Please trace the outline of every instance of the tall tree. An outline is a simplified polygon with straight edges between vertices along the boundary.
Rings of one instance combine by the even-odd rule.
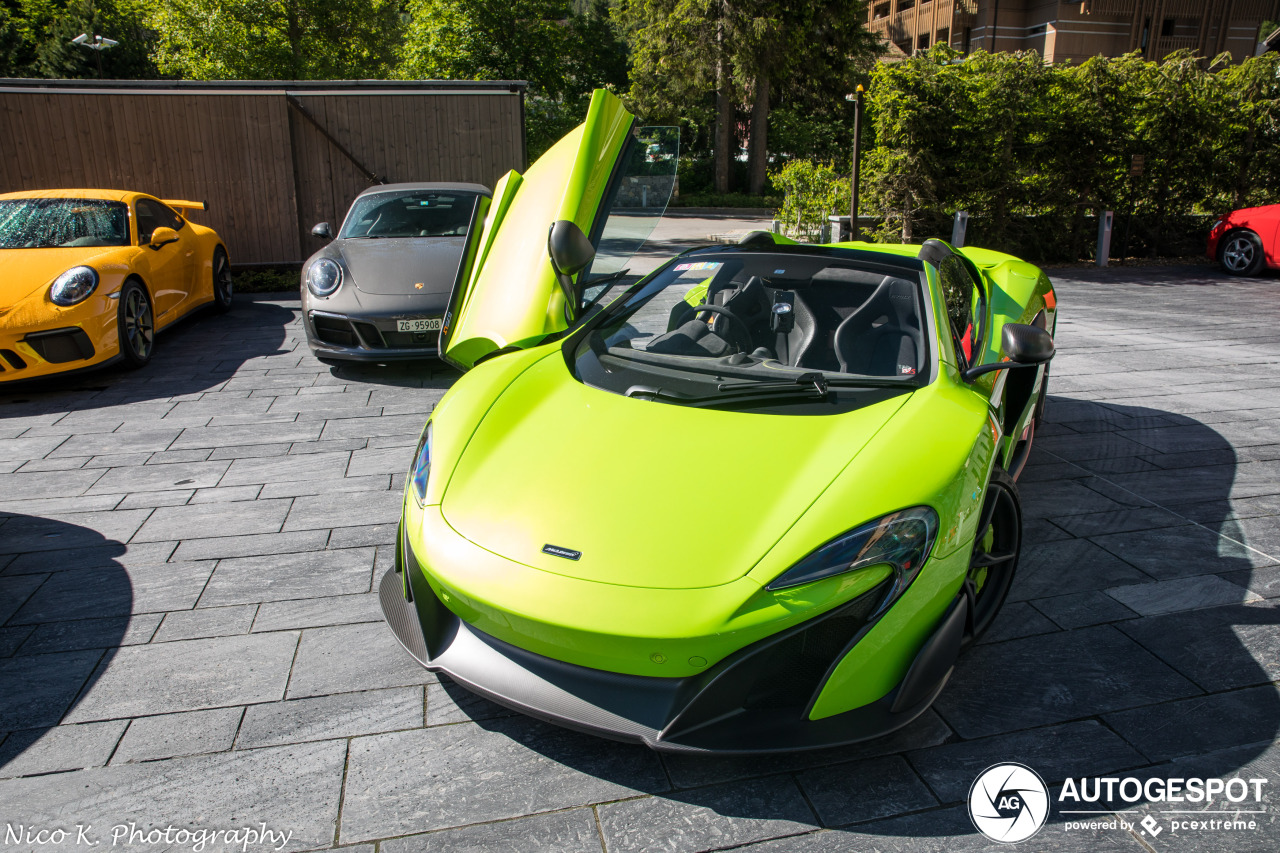
[[[359,4],[340,0],[169,0],[156,6],[152,21],[159,35],[157,62],[163,71],[194,79],[344,79],[385,77],[392,68],[402,29],[398,0],[363,0]]]
[[[793,4],[771,0],[625,0],[617,11],[632,39],[632,100],[644,111],[665,116],[678,115],[701,104],[713,92],[716,105],[715,159],[717,191],[728,192],[729,164],[736,151],[732,133],[738,106],[749,110],[748,155],[751,192],[762,192],[768,167],[768,135],[772,107],[778,100],[792,100],[801,105],[842,98],[852,87],[855,74],[866,70],[880,49],[876,40],[865,28],[866,6],[862,0],[833,5],[807,0]]]
[[[157,36],[147,23],[145,7],[139,0],[7,0],[0,8],[0,76],[51,78],[93,78],[99,75],[99,59],[102,77],[119,79],[148,78],[159,76],[151,56]],[[118,41],[118,46],[98,52],[73,44],[71,40],[82,33],[98,35]]]

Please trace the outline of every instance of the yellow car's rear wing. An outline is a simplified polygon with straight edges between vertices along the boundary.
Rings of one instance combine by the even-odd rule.
[[[184,212],[194,210],[206,211],[208,209],[207,202],[201,201],[174,200],[170,199],[162,199],[163,203]]]

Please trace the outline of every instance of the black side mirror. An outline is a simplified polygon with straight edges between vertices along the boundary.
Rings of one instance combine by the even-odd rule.
[[[1009,360],[971,367],[962,374],[963,379],[970,382],[982,375],[999,370],[1027,367],[1033,367],[1046,363],[1052,359],[1055,353],[1055,346],[1052,336],[1045,330],[1033,325],[1005,323],[1002,333],[1002,351]]]
[[[557,220],[550,228],[548,239],[548,250],[552,265],[567,302],[570,322],[578,308],[579,299],[574,288],[573,277],[591,264],[595,256],[595,249],[586,234],[573,221]]]
[[[329,223],[325,222],[322,222],[315,225],[311,230],[312,236],[325,239],[332,239],[332,232]]]

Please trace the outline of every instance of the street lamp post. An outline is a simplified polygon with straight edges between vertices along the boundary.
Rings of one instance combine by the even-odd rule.
[[[97,75],[100,80],[102,77],[102,51],[117,46],[120,42],[96,34],[92,38],[86,33],[82,33],[70,42],[94,51],[96,56]]]
[[[856,95],[846,97],[854,101],[854,122],[852,156],[851,192],[850,205],[850,240],[855,241],[861,238],[858,218],[859,212],[859,196],[861,140],[861,119],[863,110],[864,88],[860,83],[856,89]]]

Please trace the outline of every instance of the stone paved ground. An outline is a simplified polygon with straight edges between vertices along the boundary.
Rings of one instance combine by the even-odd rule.
[[[1057,274],[1063,314],[1046,428],[1021,486],[1027,525],[1023,564],[1010,602],[989,640],[965,656],[934,709],[893,737],[838,751],[762,759],[678,759],[557,729],[492,707],[416,667],[381,622],[372,586],[388,564],[404,470],[421,424],[454,376],[440,367],[328,371],[306,354],[294,299],[243,300],[229,317],[201,317],[162,337],[154,363],[140,373],[104,372],[54,386],[0,390],[0,823],[44,830],[86,824],[105,850],[114,826],[291,829],[290,850],[351,846],[364,851],[693,851],[737,847],[756,852],[987,850],[960,806],[977,772],[995,761],[1022,760],[1053,784],[1083,774],[1248,775],[1279,781],[1280,545],[1280,311],[1276,278],[1234,282],[1207,268]],[[1228,835],[1166,833],[1155,841],[1120,832],[1067,833],[1057,814],[1027,850],[1176,849],[1277,850],[1280,828],[1267,813],[1256,831]],[[74,849],[74,834],[63,845],[0,841],[4,849]]]

